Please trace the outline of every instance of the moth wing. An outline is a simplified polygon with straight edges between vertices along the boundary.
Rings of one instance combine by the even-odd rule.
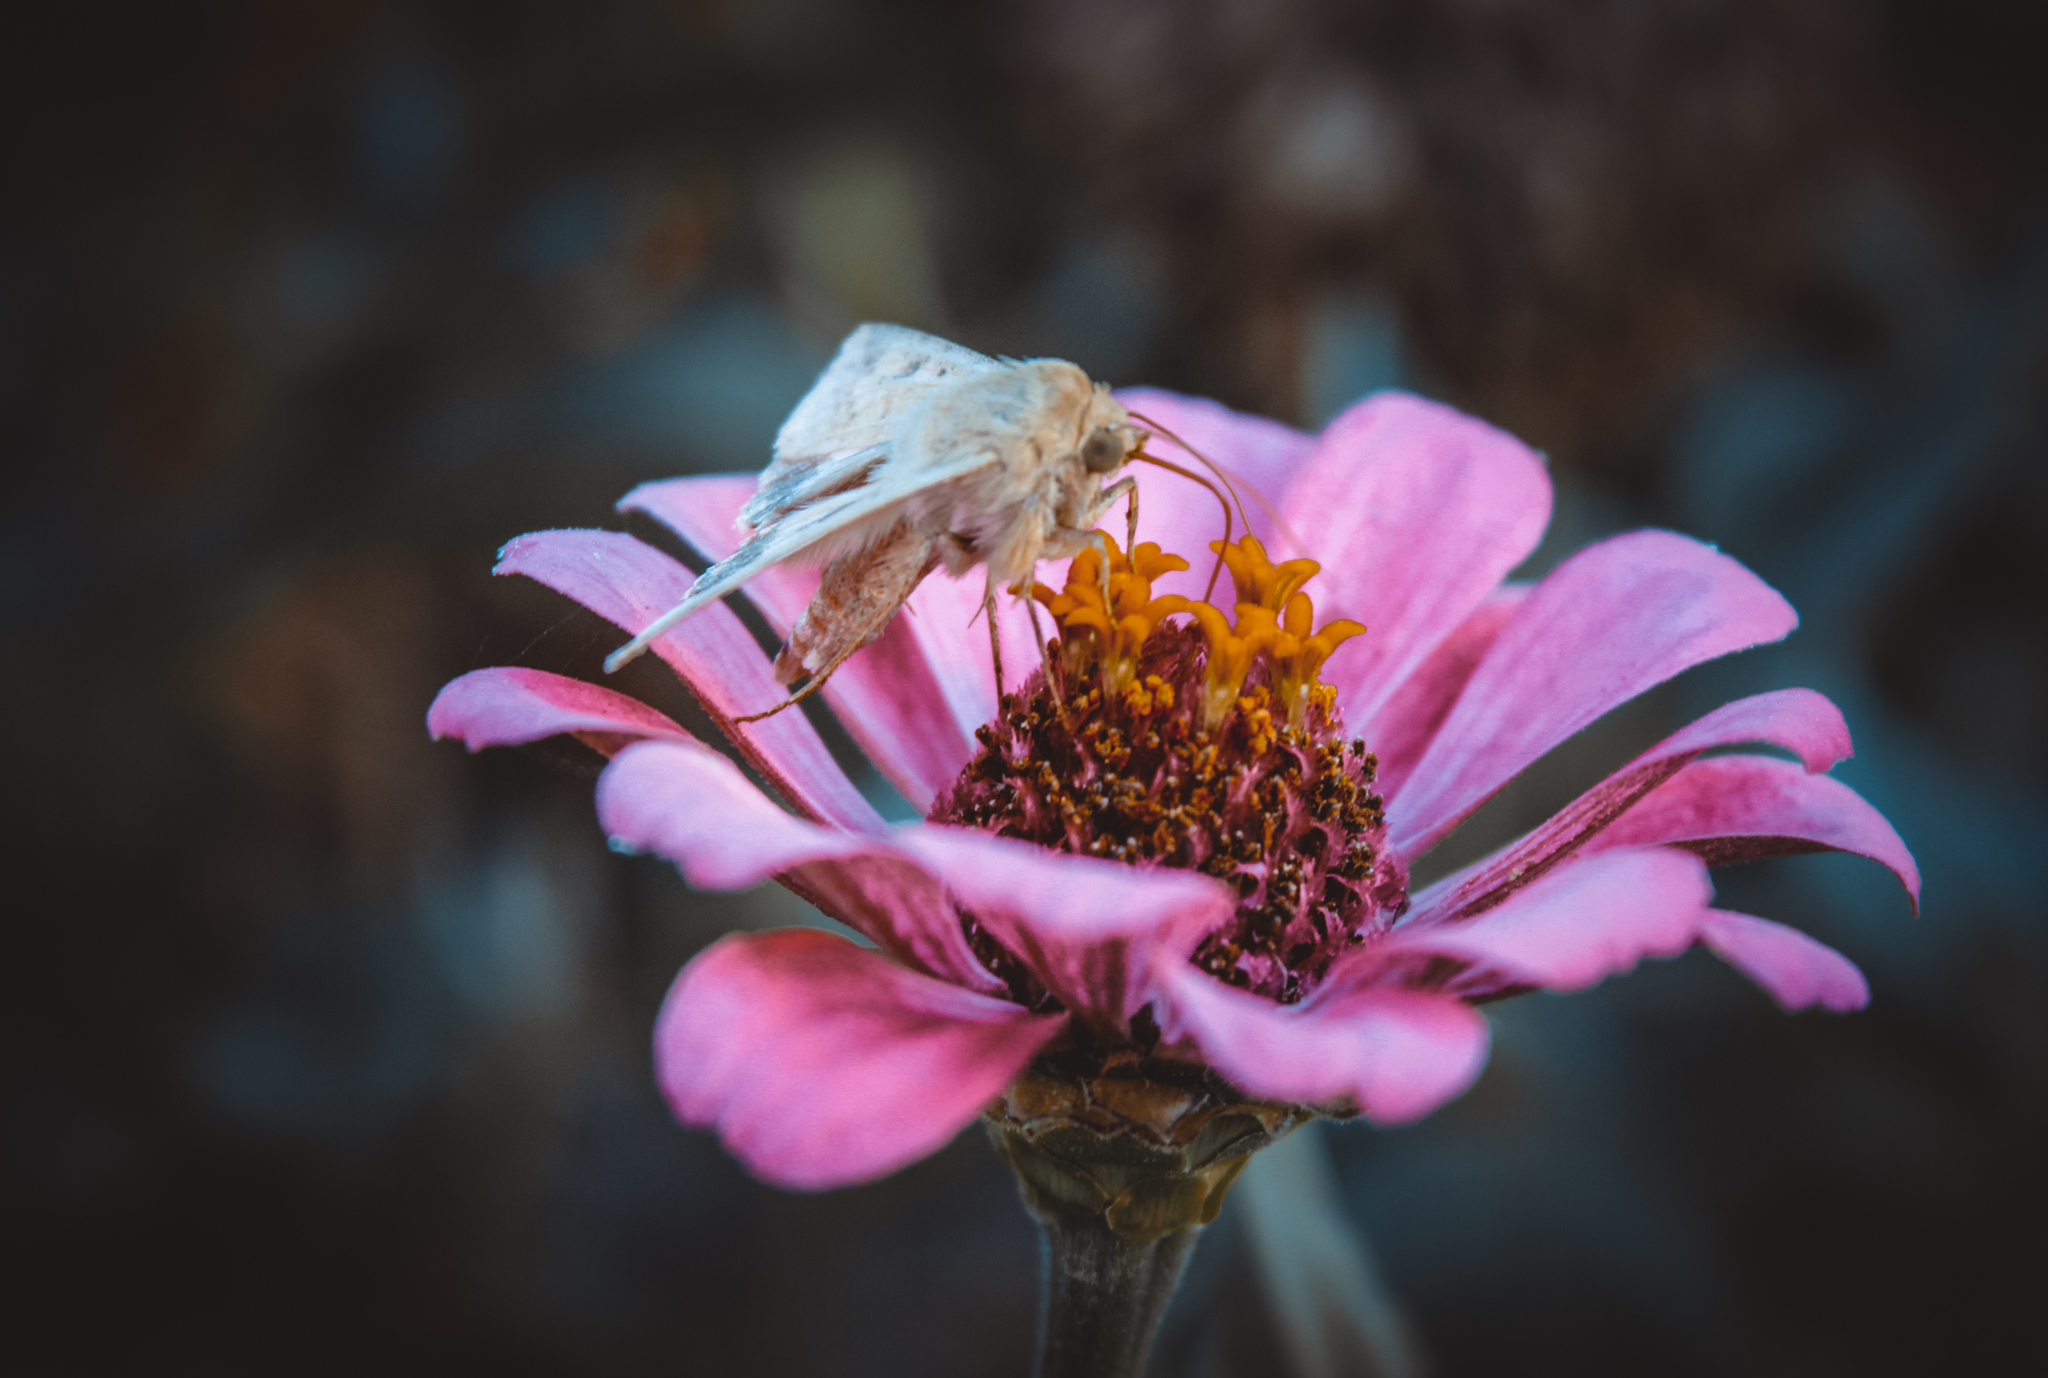
[[[683,600],[663,614],[604,662],[609,673],[638,656],[662,633],[774,565],[783,562],[926,489],[969,474],[998,461],[996,451],[983,449],[911,467],[879,464],[868,483],[824,495],[794,510],[787,510],[756,533],[732,555],[704,570]]]
[[[859,326],[843,342],[837,355],[783,424],[773,446],[773,460],[763,482],[783,463],[810,460],[885,443],[896,418],[940,386],[1006,367],[998,361],[935,336],[900,326],[872,323]]]
[[[763,473],[755,493],[749,497],[738,515],[737,524],[742,530],[757,531],[769,527],[788,514],[822,498],[865,484],[888,453],[888,446],[878,444],[864,448],[816,458],[772,462]]]
[[[980,449],[928,462],[913,468],[884,462],[862,486],[832,493],[786,513],[741,546],[733,555],[706,570],[689,596],[694,600],[707,583],[719,586],[704,597],[720,597],[765,568],[796,556],[811,546],[881,514],[917,493],[972,473],[996,462],[999,454],[992,449]]]

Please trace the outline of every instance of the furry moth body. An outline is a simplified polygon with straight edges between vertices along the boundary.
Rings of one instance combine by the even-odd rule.
[[[758,489],[738,517],[747,539],[734,554],[703,572],[687,596],[604,662],[609,673],[633,659],[664,631],[776,564],[795,559],[824,566],[819,590],[792,628],[775,666],[780,683],[815,689],[849,656],[877,638],[925,576],[942,564],[954,578],[984,566],[989,610],[996,590],[1029,578],[1039,560],[1068,558],[1101,543],[1094,529],[1115,501],[1136,489],[1132,478],[1106,481],[1139,448],[1143,435],[1104,386],[1067,361],[1000,361],[907,328],[867,323],[855,330],[780,429]]]

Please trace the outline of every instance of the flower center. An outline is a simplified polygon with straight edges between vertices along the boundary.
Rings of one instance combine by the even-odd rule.
[[[1054,686],[1039,671],[977,735],[981,749],[932,810],[931,820],[975,827],[1071,852],[1137,864],[1195,868],[1236,886],[1240,901],[1232,920],[1206,938],[1193,960],[1217,978],[1289,1004],[1309,993],[1341,951],[1385,927],[1406,903],[1406,870],[1385,847],[1383,802],[1372,788],[1377,763],[1362,741],[1345,741],[1333,690],[1317,678],[1326,656],[1364,627],[1340,619],[1312,632],[1313,607],[1301,587],[1320,567],[1306,559],[1273,564],[1255,538],[1216,544],[1236,584],[1235,619],[1207,602],[1150,593],[1153,579],[1188,562],[1145,542],[1127,555],[1107,536],[1108,575],[1093,550],[1072,561],[1065,589],[1034,588],[1063,631],[1048,650]],[[964,921],[978,956],[1028,1005],[1048,1003],[1022,964],[968,917]]]

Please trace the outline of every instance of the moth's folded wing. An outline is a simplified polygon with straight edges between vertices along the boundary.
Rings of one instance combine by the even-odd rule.
[[[763,570],[798,555],[819,542],[842,533],[919,492],[977,471],[997,460],[995,451],[965,453],[913,470],[900,470],[882,463],[860,487],[829,494],[777,516],[726,559],[704,570],[678,608],[683,610],[675,620],[731,592]]]
[[[888,446],[879,444],[859,450],[806,459],[775,460],[763,474],[759,486],[738,513],[737,524],[743,530],[759,530],[769,527],[783,517],[822,498],[853,488],[867,481],[877,465],[887,456]]]
[[[731,556],[708,567],[695,581],[685,598],[661,620],[671,626],[702,607],[739,589],[745,582],[765,570],[796,555],[809,546],[858,520],[874,506],[857,502],[864,489],[830,495],[806,507],[786,514],[745,542]]]
[[[839,509],[830,531],[822,532],[821,536],[881,512],[916,495],[998,463],[1002,453],[995,445],[984,444],[935,455],[918,448],[893,447],[861,487],[835,496],[850,500],[845,508]],[[827,498],[786,520],[805,515],[835,499]]]
[[[861,489],[828,496],[755,534],[729,557],[712,565],[696,578],[682,600],[648,624],[628,643],[606,659],[605,668],[610,674],[642,653],[660,635],[718,599],[738,590],[746,581],[860,518],[854,511]]]
[[[709,567],[698,577],[682,601],[654,621],[604,662],[611,673],[638,655],[660,635],[710,603],[734,591],[756,575],[826,539],[844,533],[916,493],[973,472],[998,460],[993,449],[967,453],[913,469],[880,465],[869,482],[852,489],[831,494],[781,516],[757,532],[731,556]]]
[[[1005,367],[999,361],[931,335],[899,326],[871,323],[856,328],[843,342],[837,355],[784,423],[773,446],[774,460],[763,477],[764,488],[784,463],[802,463],[844,451],[865,449],[887,440],[892,422],[901,412],[944,384]]]

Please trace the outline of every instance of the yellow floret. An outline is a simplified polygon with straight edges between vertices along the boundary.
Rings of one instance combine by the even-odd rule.
[[[1154,630],[1171,614],[1192,615],[1209,648],[1199,717],[1204,731],[1216,731],[1240,705],[1245,679],[1262,655],[1271,659],[1277,709],[1291,727],[1302,727],[1312,701],[1328,710],[1335,697],[1316,677],[1328,655],[1364,627],[1342,618],[1313,631],[1313,605],[1300,586],[1320,570],[1316,560],[1294,559],[1275,564],[1255,537],[1211,544],[1230,570],[1238,597],[1234,622],[1215,606],[1176,595],[1152,596],[1152,581],[1168,572],[1188,569],[1188,561],[1146,541],[1127,555],[1107,533],[1100,533],[1108,556],[1086,549],[1071,562],[1063,590],[1036,583],[1032,592],[1062,626],[1070,675],[1096,676],[1105,695],[1118,696],[1130,712],[1141,715],[1174,706],[1174,690],[1155,676],[1134,682],[1141,651]],[[1271,711],[1264,726],[1253,727],[1255,740],[1271,735]]]

